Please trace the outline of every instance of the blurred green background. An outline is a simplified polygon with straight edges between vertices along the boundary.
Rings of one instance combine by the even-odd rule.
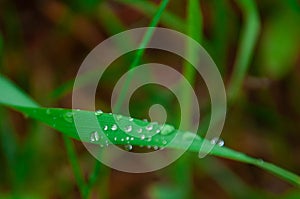
[[[188,0],[170,0],[160,19],[159,26],[173,29],[189,34],[188,18],[198,26],[199,31],[190,35],[201,43],[209,53],[219,68],[226,86],[233,93],[229,93],[229,107],[225,126],[222,135],[226,146],[248,154],[274,163],[296,173],[300,174],[300,131],[300,3],[296,0],[276,1],[266,0],[257,1],[245,0],[217,0],[193,2],[201,12],[190,12]],[[72,82],[80,65],[88,53],[100,42],[113,35],[127,29],[148,26],[161,1],[128,0],[67,0],[63,1],[45,0],[28,1],[16,0],[0,0],[0,72],[13,81],[41,104],[51,107],[71,107]],[[98,171],[93,178],[94,182],[89,191],[89,198],[214,198],[300,198],[300,191],[295,187],[258,168],[245,164],[212,157],[198,159],[197,154],[186,153],[181,159],[163,170],[144,174],[130,174],[112,170],[105,166],[96,164]],[[81,198],[80,194],[61,134],[38,122],[25,118],[19,113],[0,107],[0,198]],[[168,122],[175,125],[180,111],[178,104],[169,91],[157,85],[150,85],[137,90],[131,100],[130,110],[133,117],[148,118],[148,109],[153,104],[160,103],[166,108],[168,115]],[[134,55],[134,51],[114,62],[100,81],[97,97],[97,107],[107,112],[111,111],[110,106],[110,96],[115,83],[127,71]],[[180,71],[184,71],[185,62],[174,55],[162,51],[146,50],[141,62],[146,63],[155,61],[169,65]],[[79,141],[72,141],[75,147],[78,161],[84,179],[90,178],[96,162]],[[199,75],[195,75],[195,89],[201,98],[204,115],[210,111],[206,104],[209,100],[205,86]]]

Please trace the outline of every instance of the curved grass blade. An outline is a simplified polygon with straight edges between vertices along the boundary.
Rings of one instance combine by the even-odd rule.
[[[0,104],[1,104],[12,107],[23,107],[24,109],[28,108],[35,109],[41,108],[40,107],[37,102],[34,101],[11,82],[7,79],[1,75],[0,74],[0,79],[1,93],[3,93],[0,98]],[[75,153],[72,141],[67,137],[64,134],[63,138],[66,146],[68,156],[72,166],[77,184],[78,184],[81,194],[83,198],[86,198],[88,192],[84,183],[83,177],[82,176],[80,172],[80,169],[77,163],[76,153]],[[24,112],[20,111],[24,114],[27,115],[26,111]]]
[[[133,76],[133,74],[131,71],[131,69],[135,68],[140,62],[145,52],[145,48],[149,42],[155,30],[156,29],[150,28],[145,32],[145,33],[140,44],[133,61],[130,65],[129,68],[129,74],[125,81],[120,93],[120,97],[118,98],[116,102],[115,109],[116,111],[120,110],[121,105],[123,102],[125,98],[125,94],[128,89],[128,88]],[[156,27],[158,24],[161,17],[169,2],[169,0],[162,0],[158,8],[149,25],[149,27]]]
[[[152,17],[156,12],[158,10],[158,6],[153,3],[149,1],[131,0],[116,0],[119,2],[129,6],[141,12],[150,17]],[[168,11],[164,11],[161,16],[161,23],[167,27],[183,32],[185,32],[186,28],[185,26],[185,22],[180,18],[176,15]]]
[[[236,58],[234,65],[234,69],[228,89],[228,93],[229,101],[233,101],[236,97],[242,86],[243,80],[246,74],[247,70],[249,66],[250,60],[253,54],[254,49],[258,36],[260,24],[258,13],[254,0],[236,0],[242,11],[244,17],[245,23],[244,27],[243,27],[237,53]]]
[[[200,3],[198,1],[190,0],[188,1],[187,14],[187,28],[186,32],[188,36],[200,43],[201,43],[202,37],[202,15],[200,7]],[[185,100],[182,104],[185,106],[181,108],[183,112],[181,113],[185,115],[185,117],[183,123],[184,129],[191,119],[190,114],[193,107],[191,107],[191,95],[189,92],[189,90],[182,85],[182,95],[185,96],[184,100]],[[191,85],[195,85],[196,71],[193,66],[189,63],[185,61],[184,63],[183,70],[183,74],[189,82]],[[197,60],[198,56],[190,43],[186,43],[186,55],[189,59],[190,60]],[[197,63],[196,61],[193,63]]]
[[[177,162],[171,170],[175,171],[177,174],[173,177],[175,182],[174,188],[179,191],[171,197],[175,199],[186,198],[190,198],[193,193],[191,182],[192,182],[191,163],[191,156],[185,156],[178,160]],[[200,43],[202,39],[202,15],[199,1],[188,0],[186,10],[187,15],[186,20],[186,27],[185,31],[188,36]],[[178,83],[180,84],[181,95],[184,96],[181,109],[181,114],[185,115],[181,123],[183,129],[188,129],[189,127],[190,121],[192,121],[192,114],[193,110],[192,103],[192,96],[191,92],[186,86],[183,81]],[[194,67],[188,62],[184,60],[183,67],[183,74],[186,79],[192,87],[195,83],[196,71]],[[198,55],[196,55],[192,45],[188,41],[185,45],[185,56],[190,60],[194,60],[194,63],[197,63]],[[163,197],[162,194],[169,191],[163,186],[156,186],[157,195],[161,195],[160,199]]]
[[[1,95],[0,98],[0,104],[10,107],[28,116],[29,117],[44,123],[61,132],[69,137],[80,140],[73,120],[72,119],[64,117],[73,114],[73,110],[57,108],[42,108],[35,106],[30,106],[26,105],[21,107],[20,103],[12,103],[18,100],[12,95],[7,95],[11,98]],[[264,162],[263,160],[254,158],[240,152],[238,152],[226,147],[215,146],[209,154],[216,156],[234,160],[254,165],[272,173],[281,178],[299,187],[300,187],[300,177],[293,173],[268,162]],[[171,149],[182,149],[188,141],[185,139],[189,132],[183,132],[175,129],[172,133],[174,136],[177,132],[180,136],[176,140],[170,135],[163,138],[169,142],[173,139],[173,140],[167,147]],[[116,139],[119,141],[114,141],[114,137],[124,138],[124,136],[129,136],[124,132],[119,129],[117,134],[113,131],[109,129],[107,132],[109,138],[113,144],[123,145],[124,143],[120,139]],[[19,89],[0,75],[0,81],[1,89],[13,93],[18,93]],[[113,115],[104,113],[98,119],[100,126],[115,124],[114,116]],[[131,142],[132,145],[146,145],[164,147],[161,142],[156,141],[156,139],[152,139],[151,142],[139,139],[136,139]],[[198,151],[203,142],[210,142],[208,141],[196,136],[192,144],[187,150],[198,153]],[[94,127],[89,125],[89,116],[96,114],[93,112],[76,110],[74,114],[80,114],[82,119],[87,119],[85,128],[90,129],[94,129]],[[134,122],[141,126],[147,126],[149,123],[138,119],[134,119]],[[24,102],[34,103],[23,93],[18,94],[26,101]],[[89,135],[80,141],[86,142],[90,142]],[[157,138],[165,135],[160,134],[156,134]],[[10,91],[3,87],[10,87]],[[87,131],[87,135],[91,134]]]

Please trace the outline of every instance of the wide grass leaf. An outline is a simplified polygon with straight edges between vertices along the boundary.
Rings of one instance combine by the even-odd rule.
[[[83,119],[84,127],[87,131],[85,136],[81,136],[81,141],[86,142],[91,142],[89,129],[91,130],[95,128],[89,120],[92,115],[96,112],[79,110],[73,110],[57,108],[41,108],[37,106],[37,104],[17,88],[14,84],[4,77],[0,75],[0,79],[1,93],[6,92],[7,94],[0,96],[0,104],[10,107],[22,113],[28,117],[35,119],[44,123],[61,132],[69,137],[79,140],[79,136],[75,126],[73,117],[76,113]],[[281,168],[273,164],[265,162],[263,160],[250,157],[244,154],[225,147],[221,147],[216,145],[209,154],[242,162],[252,164],[264,169],[300,187],[300,180],[299,176],[291,172]],[[162,133],[154,135],[159,139],[152,139],[150,142],[142,139],[135,139],[129,144],[136,145],[148,145],[152,146],[165,147],[162,143],[157,141],[162,139],[168,142],[173,141],[166,147],[173,149],[183,149],[188,141],[186,138],[193,134],[188,132],[184,132],[174,129],[173,134],[163,135]],[[121,141],[124,136],[128,136],[128,134],[118,129],[118,134],[110,128],[106,131],[109,140],[114,144],[122,145],[126,144]],[[102,127],[115,125],[114,114],[104,113],[97,117],[100,126]],[[196,136],[192,144],[188,150],[194,152],[198,152],[201,145],[205,142],[210,142],[197,136]],[[141,126],[147,126],[149,123],[139,119],[135,119],[132,121]],[[112,138],[118,136],[117,142]],[[172,136],[178,134],[180,135],[175,138]]]

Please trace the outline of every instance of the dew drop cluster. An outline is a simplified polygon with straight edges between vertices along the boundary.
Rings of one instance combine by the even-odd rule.
[[[223,139],[216,137],[212,139],[211,139],[210,143],[213,145],[216,145],[221,147],[224,146],[225,143]]]
[[[108,146],[113,143],[123,145],[123,148],[127,151],[133,151],[133,145],[142,141],[145,145],[140,145],[140,147],[145,147],[149,149],[158,150],[162,147],[168,144],[168,142],[165,138],[175,132],[175,128],[173,126],[165,124],[166,125],[160,125],[156,122],[152,122],[144,126],[140,126],[135,124],[133,118],[120,115],[116,115],[108,113],[114,117],[115,123],[111,124],[106,124],[101,127],[102,132],[93,131],[90,135],[90,142],[93,143],[98,144],[101,146]],[[101,116],[104,112],[100,110],[95,111],[95,116]],[[151,146],[154,144],[149,145],[153,140],[155,138],[154,142],[160,146]],[[154,136],[159,134],[163,136]],[[147,122],[147,119],[142,121]],[[124,124],[123,126],[119,124]],[[100,136],[102,134],[105,136]],[[149,144],[145,143],[149,142]]]

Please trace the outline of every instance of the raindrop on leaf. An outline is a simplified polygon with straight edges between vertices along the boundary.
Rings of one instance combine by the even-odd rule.
[[[111,128],[112,131],[118,130],[116,129],[118,128],[116,124],[113,124]]]
[[[220,139],[222,138],[214,137],[216,138],[211,139],[210,143],[214,145],[217,145],[221,147],[224,146],[225,143],[224,140]]]
[[[92,132],[90,136],[90,141],[93,142],[97,142],[99,139],[99,135],[97,131],[93,132]]]
[[[132,145],[126,145],[124,146],[125,150],[130,151],[134,148],[133,147]]]
[[[132,126],[130,125],[128,126],[126,126],[124,130],[127,134],[128,133],[132,131]]]
[[[101,110],[97,110],[95,113],[96,116],[102,115],[103,113],[103,111]]]

